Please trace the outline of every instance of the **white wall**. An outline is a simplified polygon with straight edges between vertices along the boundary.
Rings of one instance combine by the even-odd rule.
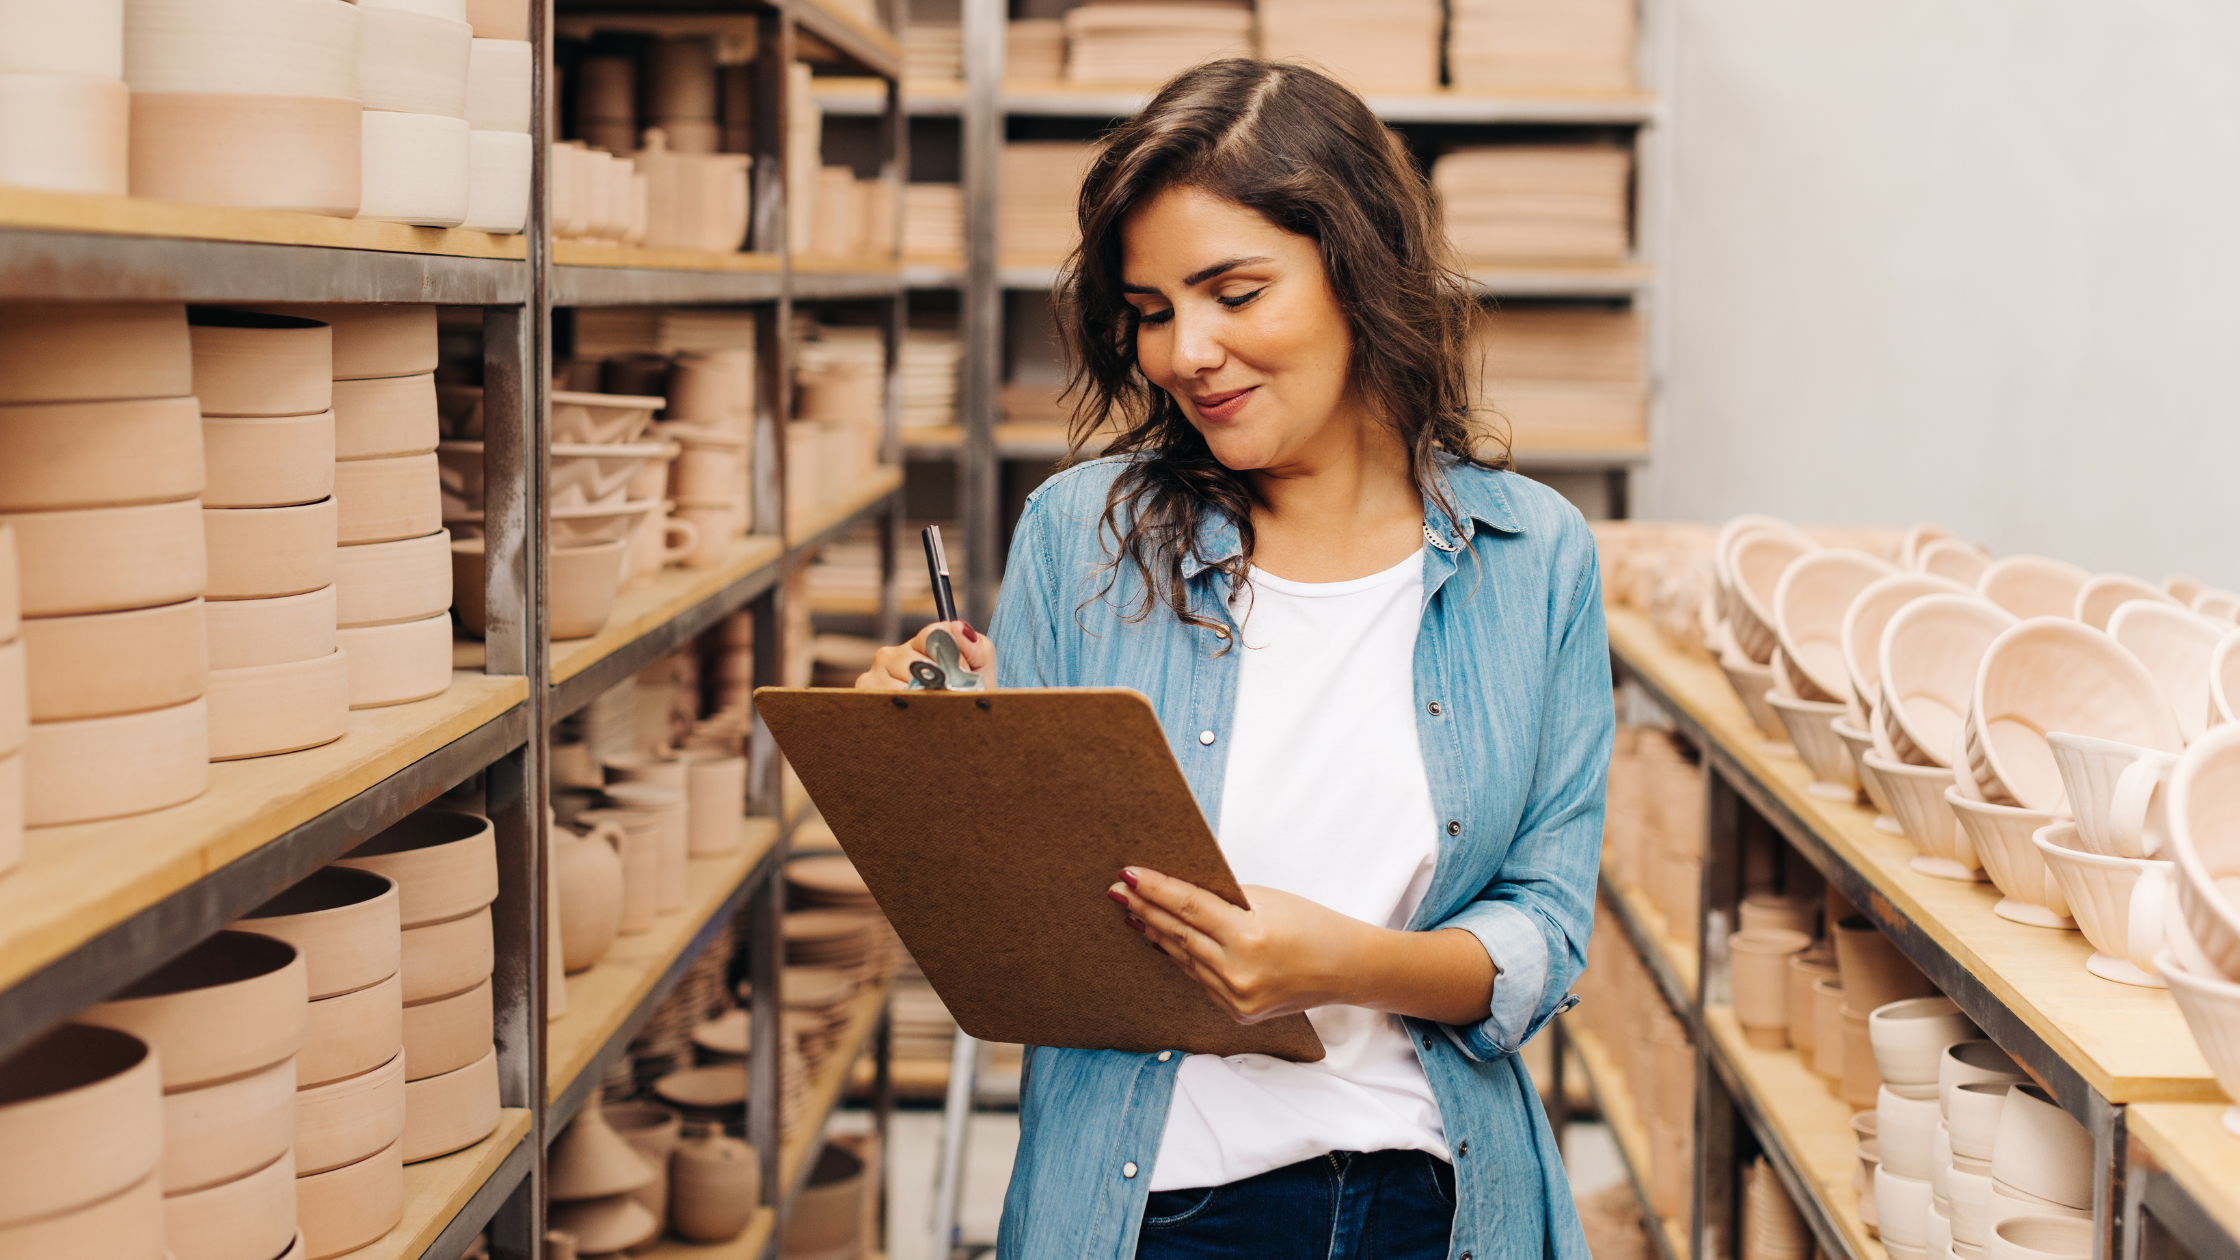
[[[1716,520],[1745,509],[1828,523],[1938,521],[2001,552],[2036,551],[2156,579],[2173,567],[2240,588],[2240,7],[2227,0],[1667,0],[1679,8],[1672,231],[1664,274],[1673,318],[1664,425],[1638,514]]]

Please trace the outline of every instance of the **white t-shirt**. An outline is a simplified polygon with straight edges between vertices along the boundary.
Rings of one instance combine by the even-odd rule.
[[[1428,886],[1437,856],[1437,826],[1415,721],[1413,663],[1423,597],[1421,550],[1397,566],[1369,577],[1336,583],[1300,583],[1254,571],[1234,602],[1243,645],[1217,834],[1239,883],[1285,890],[1356,919],[1392,929],[1405,928]],[[1325,1006],[1307,1012],[1327,1051],[1319,1063],[1292,1063],[1257,1054],[1189,1056],[1182,1065],[1149,1188],[1155,1191],[1227,1184],[1334,1150],[1414,1149],[1449,1158],[1437,1104],[1399,1017],[1359,1007]]]

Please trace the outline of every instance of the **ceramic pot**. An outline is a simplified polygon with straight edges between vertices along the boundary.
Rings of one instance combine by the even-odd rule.
[[[2011,921],[2055,929],[2074,929],[2066,898],[2031,839],[2036,831],[2059,820],[2060,815],[1980,802],[1962,794],[1956,786],[1945,790],[1945,798],[1990,880],[2003,895],[1993,909],[1998,916]]]
[[[1778,642],[1773,603],[1780,576],[1793,560],[1815,548],[1807,541],[1802,541],[1793,533],[1763,527],[1742,531],[1727,548],[1726,556],[1733,597],[1727,611],[1737,648],[1753,662],[1766,663]]]
[[[829,1145],[822,1151],[806,1185],[797,1193],[783,1236],[781,1251],[803,1255],[820,1255],[862,1245],[866,1172],[864,1161],[854,1153],[838,1145]],[[1685,1144],[1675,1149],[1669,1146],[1662,1154],[1652,1149],[1653,1170],[1669,1164],[1690,1165]],[[1688,1130],[1682,1129],[1682,1143],[1686,1141]]]
[[[266,599],[305,593],[336,585],[338,568],[336,549],[337,511],[333,498],[302,506],[252,509],[206,509],[201,512],[201,533],[207,538],[209,559],[207,593],[211,599]]]
[[[1833,960],[1816,956],[1811,950],[1790,956],[1788,963],[1787,1005],[1789,1042],[1809,1064],[1815,1051],[1817,1026],[1813,989],[1818,981],[1836,976]]]
[[[442,614],[452,605],[449,533],[440,530],[423,537],[338,548],[334,559],[338,625],[345,629],[421,620]]]
[[[1980,1039],[1980,1030],[1948,999],[1940,996],[1900,1000],[1870,1011],[1869,1032],[1878,1070],[1886,1083],[1899,1086],[1937,1086],[1944,1050],[1955,1043]]]
[[[432,453],[440,440],[436,390],[432,372],[413,375],[359,380],[336,380],[333,384],[333,408],[335,432],[335,457],[344,460],[371,460]]]
[[[686,879],[689,857],[689,822],[685,807],[685,794],[680,790],[650,783],[613,783],[604,788],[605,795],[616,805],[624,809],[653,815],[659,822],[660,878],[657,894],[657,911],[666,913],[682,907],[686,898]]]
[[[560,444],[640,444],[657,412],[669,401],[657,396],[560,391],[552,393],[551,440]]]
[[[652,1183],[657,1175],[646,1159],[612,1128],[600,1106],[584,1106],[553,1145],[548,1157],[549,1196],[556,1202],[596,1199],[628,1194]]]
[[[297,1214],[304,1241],[304,1260],[320,1260],[364,1247],[386,1235],[402,1219],[404,1196],[402,1141],[400,1137],[377,1153],[354,1163],[299,1178],[297,1185]]]
[[[1838,632],[1840,648],[1852,695],[1863,706],[1871,706],[1881,694],[1880,645],[1889,621],[1900,609],[1914,600],[1936,594],[1970,595],[1972,588],[1935,575],[1909,572],[1880,578],[1861,589],[1844,610]]]
[[[2182,605],[2159,587],[2140,579],[2116,572],[2092,577],[2080,589],[2070,616],[2096,629],[2107,630],[2115,612],[2125,602],[2142,601],[2163,605],[2173,609],[2182,609]]]
[[[687,762],[686,788],[690,856],[715,856],[736,851],[742,841],[741,821],[746,812],[747,760],[720,750],[685,749],[678,754]]]
[[[0,1063],[0,1078],[9,1081],[8,1100],[0,1105],[0,1240],[15,1224],[86,1207],[126,1192],[156,1170],[163,1153],[163,1102],[157,1057],[140,1038],[108,1028],[66,1023]]]
[[[393,457],[347,460],[334,465],[334,494],[338,509],[338,540],[343,546],[417,539],[443,529],[437,461],[433,452]]]
[[[1936,987],[1865,917],[1850,917],[1836,924],[1833,931],[1848,1011],[1857,1011],[1864,1032],[1864,1020],[1872,1010],[1906,998],[1937,996]]]
[[[736,1236],[752,1218],[760,1201],[760,1163],[756,1150],[745,1142],[726,1136],[719,1127],[704,1124],[677,1146],[670,1165],[672,1230],[683,1237],[700,1242],[719,1242]],[[820,1202],[812,1199],[806,1210],[813,1213],[821,1209]],[[804,1194],[816,1194],[815,1181]]]
[[[361,8],[357,72],[360,100],[366,109],[465,118],[472,29],[465,21],[405,7],[375,6]]]
[[[2188,934],[2209,967],[2227,979],[2240,980],[2240,842],[2234,822],[2240,813],[2240,729],[2214,729],[2187,750],[2173,776],[2170,788],[2170,855],[2179,865],[2175,896]]]
[[[2021,1083],[2029,1079],[2002,1050],[1989,1040],[1966,1040],[1947,1046],[1939,1061],[1937,1078],[1940,1106],[1949,1125],[1954,1095],[1960,1085],[1978,1083]],[[1974,1157],[1988,1159],[1988,1153]]]
[[[1890,565],[1866,553],[1842,548],[1827,548],[1805,554],[1783,571],[1772,598],[1777,636],[1783,653],[1816,693],[1801,698],[1837,702],[1848,701],[1852,693],[1841,633],[1848,608],[1865,589],[1877,581],[1899,575]]]
[[[291,1058],[240,1078],[167,1094],[163,1099],[163,1184],[166,1195],[189,1193],[242,1177],[268,1165],[292,1147],[297,1123],[295,1061]]]
[[[2220,634],[2216,625],[2172,603],[2135,599],[2117,607],[2107,622],[2107,633],[2145,665],[2169,701],[2183,738],[2189,744],[2200,737],[2214,716],[2209,694],[2210,659]]]
[[[560,891],[561,935],[564,970],[571,974],[593,967],[611,946],[621,927],[624,898],[625,874],[620,849],[629,842],[620,826],[602,825],[586,836],[564,831],[557,834],[556,863]]]
[[[2087,1221],[2092,1219],[2092,1210],[2070,1208],[2018,1190],[1994,1178],[1991,1198],[1986,1217],[1989,1227],[1993,1229],[2002,1221],[2023,1216],[2048,1216]]]
[[[608,1255],[626,1251],[653,1238],[658,1230],[658,1223],[652,1214],[628,1195],[617,1195],[605,1198],[552,1203],[549,1216],[554,1227],[576,1238],[578,1254],[583,1256]]]
[[[124,29],[123,75],[135,93],[194,92],[238,92],[292,96],[357,97],[355,51],[359,16],[337,0],[313,0],[295,5],[278,0],[132,0]]]
[[[2092,1209],[2093,1143],[2091,1135],[2035,1085],[2012,1086],[2002,1106],[1991,1159],[1993,1176],[2006,1186],[2075,1209]]]
[[[1814,981],[1812,989],[1812,1005],[1814,1028],[1810,1065],[1816,1074],[1831,1082],[1840,1082],[1843,1077],[1843,1062],[1846,1043],[1843,1015],[1843,993],[1840,977],[1826,977]]]
[[[1777,693],[1769,693],[1764,700],[1777,713],[1797,754],[1814,776],[1806,789],[1809,794],[1824,799],[1847,802],[1855,800],[1859,790],[1859,778],[1847,748],[1831,727],[1831,722],[1843,716],[1844,705],[1786,698]]]
[[[281,754],[323,745],[342,738],[348,730],[348,663],[344,652],[339,648],[328,656],[308,661],[211,671],[208,696],[210,759],[217,761]]]
[[[1932,1179],[1935,1131],[1939,1122],[1939,1108],[1935,1098],[1909,1098],[1896,1093],[1886,1084],[1879,1089],[1875,1109],[1877,1119],[1875,1133],[1881,1167],[1894,1175],[1926,1182]]]
[[[380,873],[328,866],[317,870],[236,922],[235,929],[283,939],[298,948],[305,960],[309,998],[319,1000],[365,988],[398,973],[400,959],[399,900],[396,882]]]
[[[129,1032],[156,1048],[166,1091],[188,1089],[262,1069],[298,1053],[304,1039],[307,985],[304,961],[293,946],[275,939],[238,932],[220,932],[106,1002],[87,1008],[80,1021]]]
[[[1972,838],[1963,833],[1945,793],[1953,787],[1954,773],[1951,769],[1890,762],[1870,752],[1866,763],[1882,782],[1901,832],[1921,851],[1911,862],[1912,869],[1941,878],[1972,881],[1982,878],[1980,860],[1975,853]]]
[[[2017,1082],[1987,1080],[1960,1083],[1952,1089],[1947,1107],[1947,1124],[1955,1157],[1986,1161],[1991,1159],[1996,1137],[1999,1115],[2004,1106],[2007,1093]]]
[[[33,619],[21,624],[22,652],[30,663],[25,694],[29,719],[34,722],[67,721],[145,711],[188,703],[205,693],[209,672],[203,600],[195,599],[175,604],[128,611]]]
[[[471,1065],[449,1073],[412,1081],[407,1084],[406,1130],[403,1140],[403,1159],[409,1164],[458,1151],[486,1139],[498,1126],[501,1116],[495,1047]]]
[[[363,1160],[387,1148],[401,1137],[406,1123],[405,1061],[401,1050],[388,1061],[368,1072],[298,1091],[295,1101],[295,1148],[298,1173],[306,1177]]]
[[[653,814],[630,810],[588,810],[577,814],[577,822],[589,825],[613,824],[621,829],[619,835],[609,834],[622,863],[622,875],[618,933],[633,936],[651,930],[656,918],[661,885],[662,831],[660,819]]]
[[[206,507],[273,507],[313,503],[334,493],[334,415],[330,410],[308,415],[225,417],[207,415],[202,422],[209,483],[202,497]]]
[[[362,195],[357,217],[432,227],[457,227],[465,221],[468,205],[470,147],[469,130],[463,117],[367,110],[362,115]]]
[[[2074,565],[2040,556],[2016,555],[1999,560],[1986,569],[1976,583],[1977,592],[2021,620],[2041,617],[2069,619],[2075,611],[2078,595],[2091,576]]]
[[[190,338],[193,349],[195,391],[203,416],[279,417],[331,414],[332,331],[326,324],[297,316],[213,307],[196,307],[189,311]]]
[[[1911,601],[1892,615],[1884,631],[1878,657],[1882,689],[1879,712],[1886,717],[1896,758],[1909,764],[1950,766],[1959,747],[1978,666],[1993,640],[2016,623],[2012,616],[1978,598],[1955,595],[1930,595]]]
[[[656,500],[629,501],[617,506],[565,509],[555,509],[548,514],[551,540],[556,547],[576,547],[631,538],[644,518],[662,508]],[[443,519],[457,538],[483,538],[485,514],[478,509],[448,508]]]
[[[2227,980],[2195,974],[2180,966],[2166,953],[2157,959],[2157,971],[2166,979],[2170,992],[2227,1099],[2240,1101],[2240,985]],[[2226,1109],[2221,1120],[2226,1131],[2240,1137],[2240,1105]]]
[[[395,1056],[403,1035],[401,981],[393,975],[363,989],[311,1002],[307,1014],[306,1034],[297,1072],[299,1087],[308,1088],[364,1074],[383,1065]]]
[[[2077,926],[2096,951],[2086,962],[2086,969],[2101,978],[2146,987],[2164,987],[2164,981],[2149,969],[2164,943],[2164,916],[2170,881],[2177,873],[2173,862],[2107,857],[2084,851],[2075,823],[2060,822],[2037,831],[2032,840],[2062,888]]]
[[[681,1138],[682,1122],[678,1113],[668,1108],[642,1103],[607,1104],[603,1109],[606,1121],[653,1169],[656,1178],[630,1196],[654,1214],[661,1228],[667,1229],[669,1205],[669,1172],[671,1156]]]
[[[127,152],[129,93],[119,81],[80,75],[0,71],[0,180],[17,187],[114,196],[124,194],[128,185]],[[11,38],[17,25],[9,24]]]
[[[525,40],[529,38],[529,20],[528,5],[521,0],[467,0],[466,8],[467,16],[477,39]]]
[[[493,1033],[493,990],[487,978],[461,993],[404,1006],[404,1039],[409,1081],[453,1071],[469,1066],[491,1048]]]
[[[2063,732],[2048,732],[2045,739],[2056,766],[2068,805],[2086,849],[2103,855],[2139,858],[2156,856],[2161,852],[2168,829],[2166,784],[2179,759],[2176,754]]]
[[[2093,1254],[2094,1228],[2090,1222],[2051,1216],[2018,1216],[2001,1221],[1992,1231],[1985,1244],[1987,1260],[2085,1260]]]
[[[308,593],[264,599],[217,600],[206,604],[204,614],[208,629],[210,669],[231,669],[315,659],[330,655],[338,645],[335,627],[335,592],[331,585]],[[353,671],[360,664],[353,656]]]
[[[349,657],[348,700],[350,709],[376,708],[416,701],[442,694],[452,683],[452,629],[449,617],[441,614],[420,620],[334,631],[336,640]]]
[[[354,216],[360,200],[359,104],[349,97],[134,92],[130,100],[129,189],[133,196],[198,204],[288,210],[339,217]]]
[[[419,376],[433,372],[439,361],[435,306],[423,304],[386,303],[261,303],[257,308],[326,322],[334,331],[333,378],[336,382]],[[406,451],[366,452],[366,454],[402,454]],[[341,419],[338,402],[338,426],[348,423]]]
[[[492,903],[499,893],[493,827],[483,816],[428,807],[403,819],[337,859],[337,864],[385,873],[399,883],[402,926],[407,929],[464,916]]]
[[[0,404],[49,403],[119,399],[179,399],[193,394],[191,354],[183,305],[178,303],[10,303],[0,321]]]
[[[2073,621],[2048,618],[2010,628],[1986,649],[1974,686],[1974,703],[1966,727],[1968,768],[1986,800],[2050,812],[2063,810],[2066,797],[2045,733],[2057,731],[2132,744],[2175,754],[2184,747],[2176,721],[2157,683],[2138,660],[2105,634]]]
[[[198,699],[182,705],[132,714],[33,725],[21,759],[23,819],[28,827],[52,826],[146,813],[194,799],[206,789],[209,777],[209,719],[206,701]]]
[[[0,1254],[29,1257],[79,1257],[126,1260],[169,1260],[164,1237],[163,1201],[158,1175],[152,1170],[133,1185],[95,1203],[18,1223],[0,1223]]]
[[[527,134],[531,123],[532,78],[534,62],[532,46],[527,40],[488,38],[477,36],[471,48],[467,82],[466,118],[475,131]]]
[[[180,397],[0,406],[0,511],[16,512],[133,505],[191,499],[204,492],[204,441],[195,399]]]
[[[31,617],[71,615],[174,604],[203,595],[209,573],[195,499],[120,507],[0,514],[0,523],[11,527],[15,537],[21,613]]]
[[[1731,934],[1728,940],[1732,961],[1732,986],[1734,1011],[1751,1045],[1780,1049],[1788,1045],[1788,965],[1791,957],[1811,945],[1811,938],[1800,932],[1771,929],[1749,929]]]
[[[732,541],[744,533],[745,517],[736,502],[722,502],[677,500],[673,516],[678,520],[690,523],[697,532],[697,543],[693,551],[680,561],[683,566],[689,568],[711,568],[722,564],[731,549]]]
[[[165,1241],[176,1260],[244,1260],[256,1256],[276,1256],[287,1248],[296,1231],[296,1189],[292,1155],[285,1152],[266,1167],[234,1180],[191,1193],[166,1197],[162,1204]]]
[[[486,981],[493,974],[495,963],[493,922],[490,908],[485,906],[458,918],[419,925],[401,933],[403,1000],[409,1005],[463,993]]]

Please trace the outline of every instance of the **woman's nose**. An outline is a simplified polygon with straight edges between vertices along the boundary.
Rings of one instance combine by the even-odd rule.
[[[1211,321],[1203,316],[1191,316],[1177,309],[1174,318],[1174,334],[1172,344],[1172,366],[1177,376],[1190,377],[1207,373],[1221,366],[1227,355]]]

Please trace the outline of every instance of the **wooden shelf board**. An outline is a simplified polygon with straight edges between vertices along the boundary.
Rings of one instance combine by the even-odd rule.
[[[295,753],[215,763],[206,792],[193,801],[158,811],[105,821],[26,830],[22,865],[0,879],[0,989],[13,985],[109,928],[356,795],[523,703],[528,691],[523,678],[456,672],[450,689],[440,696],[404,705],[352,711],[346,736],[333,743]]]
[[[633,1260],[760,1260],[776,1228],[775,1209],[765,1206],[759,1208],[744,1230],[734,1238],[716,1243],[695,1243],[672,1237],[666,1237],[632,1251]]]
[[[796,254],[792,260],[792,271],[797,275],[854,275],[899,276],[901,263],[894,257],[827,256],[823,255]]]
[[[1644,1218],[1654,1218],[1663,1235],[1666,1257],[1685,1258],[1692,1254],[1687,1244],[1688,1224],[1652,1213],[1646,1200],[1646,1188],[1652,1184],[1652,1152],[1647,1124],[1624,1072],[1591,1031],[1572,1019],[1564,1018],[1565,1039],[1585,1071],[1599,1111],[1629,1169],[1636,1188],[1642,1193]]]
[[[865,477],[854,493],[838,502],[804,510],[797,515],[789,513],[787,540],[788,546],[799,546],[850,520],[900,488],[905,473],[898,466],[880,466]]]
[[[786,548],[775,538],[757,535],[734,541],[721,564],[703,569],[666,568],[645,585],[620,591],[608,621],[598,634],[584,639],[555,641],[550,648],[550,675],[557,686],[754,571],[779,562]]]
[[[2233,1237],[2240,1237],[2240,1137],[2223,1127],[2223,1117],[2231,1105],[2221,1100],[2214,1103],[2169,1104],[2163,1103],[2134,1104],[2125,1110],[2125,1128],[2130,1140],[2141,1144],[2157,1164],[2183,1187],[2205,1213]]]
[[[1481,259],[1466,263],[1466,271],[1475,287],[1492,294],[1523,296],[1611,296],[1628,294],[1651,285],[1656,275],[1652,266],[1637,262],[1599,263],[1551,263],[1525,259]]]
[[[800,1184],[807,1162],[823,1147],[825,1126],[833,1109],[838,1105],[854,1064],[882,1015],[893,985],[892,977],[883,978],[856,998],[847,1024],[828,1058],[819,1067],[794,1134],[781,1142],[778,1185],[784,1194]]]
[[[602,245],[573,240],[559,240],[552,244],[552,261],[555,266],[620,267],[719,272],[750,272],[776,274],[784,270],[784,262],[778,254],[737,251],[706,251],[652,248],[623,245]]]
[[[743,843],[733,854],[691,858],[687,871],[687,901],[680,910],[658,917],[650,932],[620,936],[595,966],[567,978],[568,1011],[547,1025],[546,1050],[548,1103],[562,1096],[717,910],[777,842],[778,829],[772,819],[742,818]]]
[[[1629,123],[1650,120],[1659,110],[1656,96],[1638,91],[1586,92],[1551,88],[1519,91],[1440,90],[1413,93],[1367,92],[1364,97],[1373,111],[1386,120],[1426,122],[1529,121],[1591,123]],[[1076,116],[1124,116],[1138,111],[1150,98],[1158,84],[1095,83],[1007,80],[1003,85],[999,107],[1007,113]],[[861,78],[821,78],[816,89],[820,105],[830,112],[873,113],[883,98],[883,82]],[[964,96],[962,81],[905,79],[905,107],[914,114],[956,113]]]
[[[1909,867],[1916,850],[1908,841],[1874,830],[1872,810],[1807,795],[1808,773],[1799,761],[1766,753],[1762,737],[1715,663],[1672,649],[1643,615],[1629,608],[1607,607],[1610,643],[1626,666],[1647,678],[1825,842],[1831,852],[1866,878],[1894,916],[1911,921],[1951,956],[2109,1102],[2155,1101],[2198,1102],[2222,1097],[2204,1059],[2168,992],[2102,980],[2083,970],[2091,949],[2080,934],[2014,924],[1991,913],[1999,895],[1990,883],[1969,884],[1922,875]]]
[[[898,68],[903,56],[902,45],[895,34],[880,26],[867,22],[858,15],[822,0],[795,0],[797,17],[811,16],[847,32],[885,60],[890,65]],[[803,23],[815,34],[818,21]]]
[[[362,1249],[349,1253],[354,1260],[418,1260],[477,1192],[491,1178],[530,1129],[532,1116],[526,1108],[503,1109],[497,1130],[480,1142],[452,1154],[404,1166],[404,1209],[401,1221],[384,1236]]]
[[[421,228],[369,220],[347,219],[290,211],[258,210],[168,202],[132,197],[0,187],[0,228],[10,228],[349,249],[476,258],[526,260],[526,237],[453,229]]]

